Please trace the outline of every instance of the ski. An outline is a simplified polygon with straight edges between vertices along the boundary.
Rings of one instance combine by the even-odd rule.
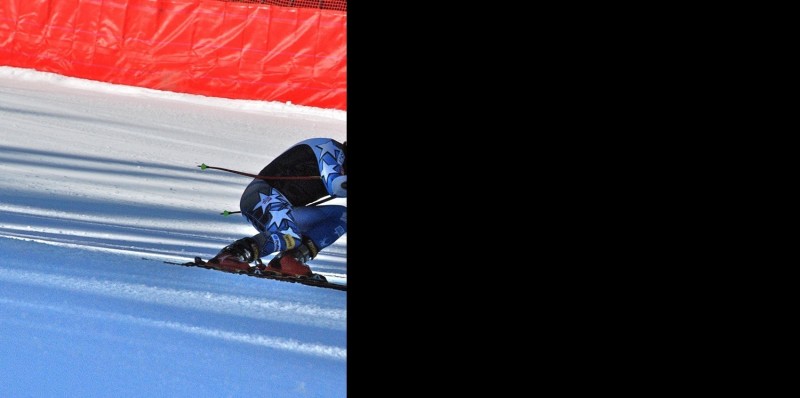
[[[330,282],[324,279],[318,279],[307,277],[300,277],[280,274],[272,271],[262,271],[256,267],[251,267],[249,272],[219,268],[205,261],[199,257],[195,257],[194,261],[182,263],[166,261],[163,263],[192,267],[197,267],[229,273],[245,275],[258,278],[269,279],[287,282],[296,283],[324,288],[347,291],[347,286],[341,284]]]

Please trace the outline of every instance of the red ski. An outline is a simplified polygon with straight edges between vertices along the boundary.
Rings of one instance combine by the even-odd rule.
[[[210,263],[205,261],[199,257],[195,257],[193,262],[180,263],[165,261],[165,263],[186,266],[199,267],[229,273],[241,274],[254,277],[294,283],[298,283],[306,285],[345,291],[346,291],[348,286],[336,283],[328,282],[326,278],[319,274],[315,274],[311,277],[287,275],[272,271],[262,270],[258,267],[250,267],[248,271],[238,270],[220,267],[216,264]]]

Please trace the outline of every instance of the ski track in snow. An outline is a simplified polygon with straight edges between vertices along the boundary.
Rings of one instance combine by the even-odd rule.
[[[203,310],[257,319],[278,321],[341,330],[345,330],[345,310],[329,309],[277,300],[263,299],[254,302],[253,297],[215,294],[209,292],[168,289],[137,284],[95,280],[0,268],[0,280],[13,283],[69,290],[98,295],[199,310]]]
[[[335,347],[317,344],[307,344],[291,339],[233,332],[195,326],[177,322],[155,320],[127,315],[72,306],[40,305],[0,297],[0,304],[11,305],[21,308],[58,313],[81,318],[95,318],[101,320],[135,324],[148,327],[169,329],[191,334],[236,342],[295,352],[301,354],[317,356],[329,359],[340,360],[346,360],[346,349],[339,347]],[[67,328],[59,328],[55,331],[62,333],[68,333],[73,329]],[[39,327],[43,325],[27,325],[33,327]],[[0,270],[0,278],[4,277]]]
[[[346,349],[339,347],[334,347],[316,344],[306,344],[295,340],[261,335],[246,334],[189,325],[177,322],[162,321],[108,312],[98,311],[86,308],[46,305],[38,305],[6,299],[0,297],[0,304],[17,306],[23,308],[49,311],[74,316],[89,318],[96,318],[106,321],[112,321],[136,324],[149,327],[170,329],[186,333],[232,341],[233,342],[248,344],[289,351],[302,354],[317,356],[329,359],[340,360],[346,360]],[[60,328],[54,331],[61,333],[68,333],[72,329]]]

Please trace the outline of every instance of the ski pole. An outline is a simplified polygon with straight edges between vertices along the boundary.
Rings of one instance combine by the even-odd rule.
[[[210,169],[214,169],[228,172],[258,179],[267,180],[306,180],[321,179],[321,176],[266,176],[256,175],[239,171],[218,167],[213,166],[209,166],[204,163],[198,166],[201,170]]]
[[[315,206],[320,204],[331,200],[337,198],[334,196],[329,196],[326,198],[324,198],[316,201],[305,206],[308,207]],[[231,214],[241,213],[241,211],[231,211],[225,210],[220,215],[227,216]]]

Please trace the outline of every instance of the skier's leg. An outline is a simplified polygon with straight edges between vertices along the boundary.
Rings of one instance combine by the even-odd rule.
[[[282,252],[274,257],[269,263],[267,269],[274,270],[282,273],[316,278],[326,280],[323,276],[313,273],[306,263],[317,256],[319,250],[330,245],[346,232],[346,206],[330,206],[304,207],[294,207],[292,212],[294,220],[299,229],[302,240],[297,242],[297,246]]]
[[[328,205],[324,206],[300,207],[294,208],[293,213],[294,220],[302,236],[310,238],[319,250],[329,246],[346,233],[347,229],[346,213],[347,207],[338,205]]]
[[[263,257],[272,253],[293,248],[300,244],[301,236],[301,231],[295,221],[293,213],[294,209],[284,195],[263,180],[256,179],[247,186],[240,200],[240,208],[242,216],[250,222],[259,233],[254,236],[260,250],[259,257]]]

